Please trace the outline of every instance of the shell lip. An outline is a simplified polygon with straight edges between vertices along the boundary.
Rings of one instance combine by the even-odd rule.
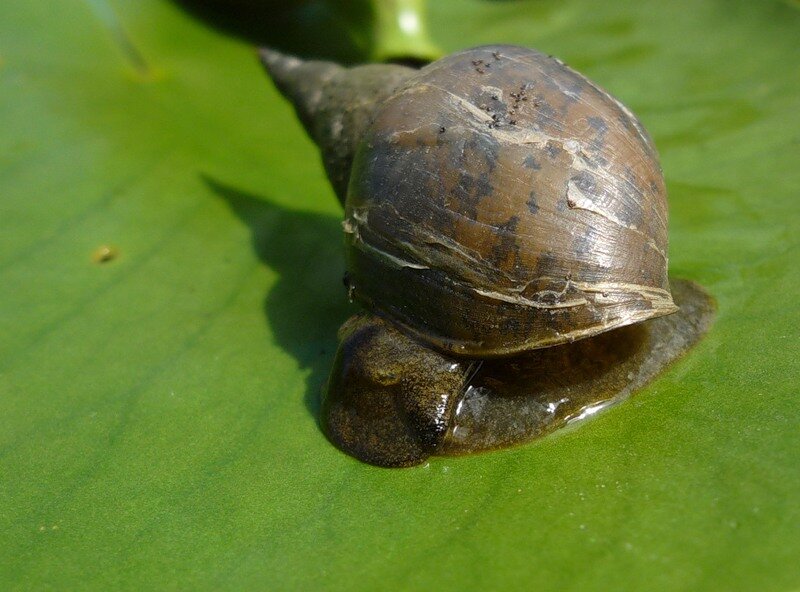
[[[496,358],[520,355],[533,350],[566,344],[598,335],[613,330],[675,313],[680,309],[672,300],[662,302],[659,306],[648,309],[631,310],[612,321],[607,321],[546,337],[533,337],[527,340],[516,340],[500,345],[494,344],[488,348],[481,342],[462,340],[432,334],[423,328],[414,326],[404,321],[391,312],[375,305],[363,293],[356,296],[357,300],[373,313],[385,319],[401,331],[438,351],[459,357],[470,358]]]

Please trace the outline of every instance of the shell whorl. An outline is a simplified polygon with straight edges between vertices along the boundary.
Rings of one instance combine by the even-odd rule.
[[[417,71],[411,68],[389,64],[374,64],[346,68],[329,61],[305,60],[263,47],[258,52],[262,63],[278,89],[293,105],[308,134],[320,148],[326,173],[340,202],[344,205],[355,149],[371,121],[377,107]]]

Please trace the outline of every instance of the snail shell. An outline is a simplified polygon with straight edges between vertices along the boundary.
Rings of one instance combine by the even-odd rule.
[[[417,70],[396,66],[364,66],[347,69],[325,62],[305,61],[262,49],[262,60],[279,89],[292,100],[303,124],[320,147],[327,174],[345,210],[348,295],[371,310],[345,322],[322,410],[324,431],[337,446],[360,459],[383,466],[409,466],[434,453],[461,453],[512,444],[550,431],[589,407],[616,399],[641,386],[700,338],[709,324],[713,307],[703,291],[687,282],[679,284],[683,310],[668,321],[640,322],[676,312],[667,276],[667,206],[664,182],[654,145],[634,115],[615,98],[556,59],[530,49],[503,45],[464,50]],[[610,330],[633,325],[619,333],[600,335]],[[501,358],[487,365],[474,358]]]
[[[422,69],[379,106],[356,151],[346,204],[347,257],[352,294],[367,307],[381,312],[422,340],[439,349],[469,356],[505,355],[578,339],[675,311],[667,279],[667,200],[662,174],[653,144],[634,115],[606,92],[555,59],[527,48],[492,46],[455,53]]]

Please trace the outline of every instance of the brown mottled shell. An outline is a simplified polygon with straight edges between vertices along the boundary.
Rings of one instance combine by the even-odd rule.
[[[663,178],[654,146],[634,114],[606,92],[556,59],[529,49],[511,46],[490,46],[455,53],[422,69],[379,107],[355,155],[346,204],[345,228],[351,295],[434,347],[459,354],[479,356],[502,355],[571,341],[675,311],[667,279],[667,204]]]

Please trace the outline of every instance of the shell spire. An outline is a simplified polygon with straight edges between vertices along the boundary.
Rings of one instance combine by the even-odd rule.
[[[259,53],[261,61],[277,88],[293,105],[306,130],[320,149],[325,170],[340,202],[345,202],[354,153],[362,136],[371,122],[376,108],[417,71],[412,68],[389,64],[374,64],[346,68],[332,62],[302,59],[267,48],[260,48]]]

